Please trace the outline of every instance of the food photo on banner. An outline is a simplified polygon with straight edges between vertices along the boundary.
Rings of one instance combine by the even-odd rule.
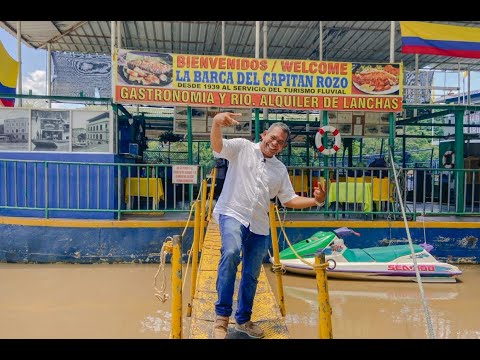
[[[119,49],[118,54],[117,72],[119,84],[130,85],[143,85],[148,86],[171,87],[172,79],[172,55],[165,53],[153,53],[130,51]]]
[[[400,73],[399,64],[365,64],[353,63],[352,72],[353,93],[356,94],[387,95],[398,95],[400,87],[399,78],[400,80]]]

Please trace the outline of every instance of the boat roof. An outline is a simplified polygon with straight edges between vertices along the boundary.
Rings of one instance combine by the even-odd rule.
[[[222,53],[222,21],[142,21],[120,21],[121,48],[143,51],[176,53],[181,54],[195,54],[218,55]],[[353,62],[390,62],[390,33],[391,21],[355,21],[322,20],[323,34],[323,60]],[[111,21],[52,21],[21,21],[22,42],[35,49],[46,49],[49,43],[52,51],[111,54]],[[267,27],[267,57],[274,59],[319,59],[319,37],[320,21],[260,21]],[[244,57],[255,57],[255,37],[256,21],[224,21],[225,55]],[[419,58],[419,67],[437,70],[452,70],[459,71],[459,67],[475,71],[480,69],[480,61],[473,59],[421,54]],[[406,70],[415,70],[415,54],[403,54],[399,21],[395,21],[395,31],[394,56],[396,62],[403,62]],[[434,21],[435,23],[471,27],[480,27],[480,21]],[[17,21],[0,21],[0,26],[16,37]],[[263,32],[259,41],[263,44]]]

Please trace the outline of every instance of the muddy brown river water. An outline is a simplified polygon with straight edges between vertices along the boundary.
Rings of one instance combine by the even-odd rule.
[[[161,302],[155,297],[154,278],[158,268],[158,264],[105,264],[85,265],[63,264],[2,264],[0,266],[0,339],[43,339],[104,339],[145,338],[168,339],[171,325],[171,301]],[[328,284],[332,315],[333,337],[337,339],[421,339],[429,337],[419,289],[416,283],[381,282],[337,280],[331,279]],[[463,272],[461,282],[445,284],[423,284],[435,337],[441,339],[480,338],[480,312],[478,308],[480,295],[480,265],[460,265]],[[292,339],[318,339],[316,282],[314,278],[295,275],[285,275],[283,279],[286,309],[285,320]],[[269,266],[264,266],[274,292],[276,283]],[[189,282],[183,290],[185,309],[189,298]],[[170,293],[170,267],[167,263],[165,273],[168,280],[166,292]],[[184,326],[188,329],[188,318],[184,315]],[[157,289],[161,283],[160,275],[157,279]],[[189,336],[186,329],[182,336]]]

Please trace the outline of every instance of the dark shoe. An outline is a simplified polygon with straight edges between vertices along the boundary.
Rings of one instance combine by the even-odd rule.
[[[226,339],[228,330],[228,326],[229,318],[230,317],[220,316],[217,315],[215,319],[214,332],[214,338],[217,339]]]
[[[236,323],[235,328],[238,331],[244,333],[253,338],[262,338],[265,336],[264,331],[250,320],[243,324],[240,324]]]

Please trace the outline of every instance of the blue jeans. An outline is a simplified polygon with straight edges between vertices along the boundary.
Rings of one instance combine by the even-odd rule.
[[[218,298],[215,304],[215,309],[216,315],[229,317],[232,313],[232,307],[235,281],[238,264],[243,260],[241,278],[238,293],[238,298],[237,309],[235,313],[235,319],[237,323],[242,324],[250,320],[255,295],[262,264],[267,252],[268,246],[268,236],[253,233],[238,221],[232,217],[221,214],[219,216],[219,227],[222,241],[220,263],[219,261],[218,272],[216,283],[216,287]],[[242,257],[240,254],[242,250]]]

